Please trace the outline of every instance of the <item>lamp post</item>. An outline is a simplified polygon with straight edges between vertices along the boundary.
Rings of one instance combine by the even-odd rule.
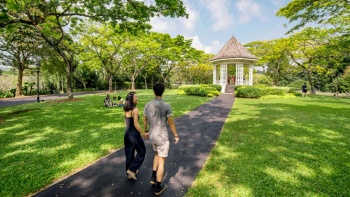
[[[36,63],[37,78],[37,103],[41,102],[40,101],[39,86],[39,80],[40,66],[41,63],[40,60]]]

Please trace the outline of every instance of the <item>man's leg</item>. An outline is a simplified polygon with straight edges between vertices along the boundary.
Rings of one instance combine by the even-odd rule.
[[[157,179],[155,191],[155,195],[159,195],[168,187],[165,184],[161,185],[161,183],[163,179],[164,172],[164,168],[165,158],[160,156],[158,156],[158,162],[157,175]]]
[[[165,158],[158,156],[157,157],[158,159],[157,164],[158,162],[157,173],[157,182],[162,182],[164,171],[164,166]]]
[[[157,178],[156,179],[157,175],[158,161],[158,153],[157,151],[154,157],[152,169],[152,174],[150,183],[151,183],[154,188],[156,186]]]

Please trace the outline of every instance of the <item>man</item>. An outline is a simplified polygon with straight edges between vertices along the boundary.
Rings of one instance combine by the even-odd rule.
[[[166,189],[167,185],[162,186],[161,183],[163,178],[165,158],[168,157],[169,145],[169,134],[167,128],[167,122],[169,125],[171,130],[175,137],[175,143],[178,143],[179,137],[177,133],[175,124],[172,118],[172,110],[170,105],[162,100],[162,95],[165,89],[165,85],[161,83],[154,83],[153,89],[155,96],[154,100],[151,101],[146,104],[144,110],[143,124],[147,133],[147,129],[148,123],[150,128],[149,133],[149,138],[151,141],[155,155],[153,161],[153,168],[151,180],[150,182],[155,189],[155,195],[159,195]]]
[[[307,86],[305,82],[304,85],[302,87],[302,97],[306,97],[307,90]]]

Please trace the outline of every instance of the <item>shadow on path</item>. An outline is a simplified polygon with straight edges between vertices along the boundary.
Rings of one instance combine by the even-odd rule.
[[[180,137],[180,143],[174,144],[173,134],[170,134],[170,147],[169,156],[166,160],[165,167],[165,174],[163,183],[168,185],[168,189],[160,195],[173,197],[184,196],[188,189],[203,166],[211,150],[214,146],[222,128],[234,102],[234,94],[222,94],[181,117],[175,119],[177,130]],[[154,191],[149,182],[151,175],[153,157],[154,153],[148,140],[145,140],[147,151],[145,161],[139,171],[137,181],[128,180],[125,171],[125,163],[124,148],[120,149],[82,170],[62,180],[55,183],[32,196],[39,197],[70,196],[94,196],[98,197],[135,196],[154,196]]]

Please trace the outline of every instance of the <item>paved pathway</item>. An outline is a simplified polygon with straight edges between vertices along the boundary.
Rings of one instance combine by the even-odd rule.
[[[193,182],[196,176],[202,168],[211,150],[214,146],[234,101],[234,94],[223,94],[180,117],[175,119],[178,133],[180,137],[180,143],[174,144],[173,136],[170,134],[171,141],[169,155],[165,164],[165,175],[163,183],[167,184],[168,188],[160,195],[166,197],[178,197],[184,195]],[[140,169],[137,181],[128,180],[125,171],[125,163],[124,148],[120,149],[82,170],[62,180],[55,183],[34,195],[36,197],[71,197],[82,196],[111,197],[134,196],[140,196],[145,197],[150,196],[154,196],[154,192],[150,184],[151,170],[152,162],[154,153],[149,142],[146,139],[146,146],[147,150],[145,162]]]
[[[17,98],[12,98],[0,99],[0,108],[18,105],[24,104],[37,102],[37,95],[33,96],[28,96]],[[52,100],[60,98],[66,98],[67,96],[67,94],[53,94],[51,95],[40,95],[39,98],[40,101],[43,102],[47,100]],[[75,92],[74,91],[73,96],[78,96],[82,95],[91,94],[107,93],[109,91],[103,90],[105,91],[82,92]]]

